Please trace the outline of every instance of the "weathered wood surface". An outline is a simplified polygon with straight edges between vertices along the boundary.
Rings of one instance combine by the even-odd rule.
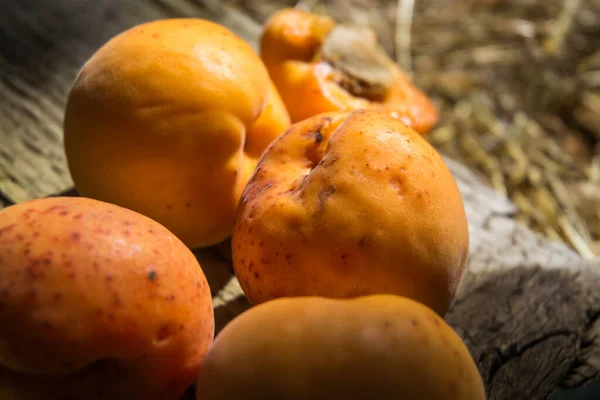
[[[600,375],[600,266],[583,260],[565,246],[542,239],[513,220],[513,206],[505,199],[489,189],[473,174],[452,160],[447,160],[463,194],[470,224],[471,244],[470,264],[458,297],[446,318],[467,342],[486,383],[489,399],[544,399],[558,386],[577,386]],[[63,192],[71,187],[61,143],[62,114],[68,89],[81,64],[109,37],[140,22],[167,17],[204,17],[221,22],[254,44],[260,28],[247,14],[223,5],[220,1],[154,0],[143,2],[135,0],[72,0],[66,1],[0,0],[0,195],[0,205]],[[221,327],[248,306],[226,260],[213,249],[196,252],[215,293],[217,326]]]

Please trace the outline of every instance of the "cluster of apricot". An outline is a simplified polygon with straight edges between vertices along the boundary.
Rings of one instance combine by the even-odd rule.
[[[69,169],[81,197],[36,199],[0,211],[0,398],[9,400],[66,399],[177,399],[196,382],[196,399],[374,399],[378,398],[484,400],[483,382],[464,342],[444,320],[462,278],[469,251],[468,228],[461,196],[442,158],[422,136],[437,122],[438,114],[428,98],[391,61],[368,29],[334,23],[330,18],[287,8],[268,19],[260,41],[260,54],[223,26],[201,19],[168,19],[141,24],[114,37],[99,49],[82,68],[69,95],[64,124],[64,140]],[[230,238],[234,271],[251,306],[214,337],[215,325],[210,289],[203,271],[190,249],[216,245]]]

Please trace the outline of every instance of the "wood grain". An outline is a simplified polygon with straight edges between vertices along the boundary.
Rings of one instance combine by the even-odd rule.
[[[535,235],[512,218],[515,209],[508,201],[484,185],[476,176],[454,161],[446,159],[464,197],[470,226],[471,250],[468,271],[447,319],[465,340],[484,377],[489,399],[545,399],[558,386],[575,387],[600,375],[600,267],[579,257],[562,244],[550,242]],[[262,18],[263,14],[225,6],[220,1],[156,0],[141,2],[134,0],[72,0],[66,1],[0,0],[0,207],[6,204],[68,191],[72,184],[66,167],[61,140],[62,114],[68,89],[78,70],[88,57],[111,36],[138,23],[160,18],[190,16],[207,18],[223,23],[254,44],[261,28],[250,16]],[[231,265],[215,248],[195,252],[213,287],[218,329],[249,307],[231,271]]]

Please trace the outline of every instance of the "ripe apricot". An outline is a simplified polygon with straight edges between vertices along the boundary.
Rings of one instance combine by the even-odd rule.
[[[266,23],[261,38],[261,56],[288,109],[293,122],[297,122],[323,112],[338,111],[350,111],[358,109],[375,109],[384,111],[401,120],[421,134],[427,133],[438,121],[439,113],[425,93],[419,89],[385,52],[378,42],[375,33],[367,28],[343,24],[336,24],[331,18],[297,9],[283,9],[273,14]]]
[[[433,311],[415,301],[392,295],[376,295],[350,300],[338,300],[313,297],[278,299],[257,306],[240,315],[224,328],[209,351],[201,369],[197,385],[197,399],[223,400],[244,399],[277,399],[282,400],[347,399],[460,400],[485,400],[482,380],[468,350],[458,335]]]
[[[381,111],[361,110],[350,113],[325,113],[297,123],[272,143],[263,155],[242,196],[232,239],[233,265],[242,288],[251,302],[258,303],[279,297],[312,295],[340,298],[382,293],[398,294],[421,302],[443,315],[451,304],[468,258],[469,243],[467,222],[461,195],[451,174],[438,152],[421,136],[398,120]]]
[[[205,20],[191,18],[159,20],[139,25],[116,36],[103,45],[83,66],[70,92],[65,114],[64,131],[65,148],[70,172],[77,188],[82,195],[130,208],[154,219],[169,229],[190,247],[213,245],[230,236],[235,211],[241,193],[261,153],[268,143],[289,126],[289,116],[259,57],[247,43],[222,26]]]
[[[0,397],[4,400],[78,399],[177,399],[196,378],[204,355],[213,338],[214,322],[211,295],[204,273],[190,250],[169,231],[149,218],[124,208],[90,199],[57,197],[26,202],[3,209],[0,214]]]

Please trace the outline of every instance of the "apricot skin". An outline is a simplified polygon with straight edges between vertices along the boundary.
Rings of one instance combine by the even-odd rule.
[[[160,20],[139,25],[116,36],[103,45],[83,66],[70,92],[65,113],[64,140],[69,169],[78,191],[84,196],[116,204],[144,214],[164,225],[190,247],[202,247],[215,244],[230,236],[235,212],[239,198],[260,154],[271,141],[289,126],[289,116],[261,60],[249,45],[224,27],[205,20],[189,18]]]
[[[256,306],[235,319],[221,331],[208,353],[200,373],[196,388],[198,400],[269,399],[290,400],[339,399],[468,400],[485,400],[485,395],[482,380],[468,350],[458,335],[436,313],[424,306],[408,299],[391,295],[377,295],[350,300],[338,300],[313,297],[278,299]]]
[[[350,111],[360,109],[374,109],[383,111],[399,119],[421,134],[427,134],[439,121],[439,113],[427,95],[414,84],[406,74],[390,61],[390,68],[393,72],[394,78],[388,95],[381,101],[373,101],[353,95],[338,85],[334,78],[334,72],[330,65],[320,57],[319,52],[326,37],[336,24],[331,18],[297,9],[282,9],[272,14],[266,23],[260,40],[261,56],[288,110],[293,123],[324,112],[341,111]]]
[[[0,339],[0,394],[3,400],[74,399],[177,399],[196,378],[203,357],[213,338],[214,324],[211,294],[202,269],[189,249],[164,227],[146,217],[124,208],[90,199],[57,197],[31,201],[12,206],[0,211]]]
[[[383,293],[396,294],[416,300],[444,315],[452,302],[467,261],[469,248],[468,229],[462,198],[451,174],[439,154],[417,133],[383,112],[361,110],[350,113],[326,113],[295,124],[266,150],[242,196],[232,239],[233,265],[242,288],[251,302],[256,304],[279,297],[302,296],[319,296],[341,298]]]

